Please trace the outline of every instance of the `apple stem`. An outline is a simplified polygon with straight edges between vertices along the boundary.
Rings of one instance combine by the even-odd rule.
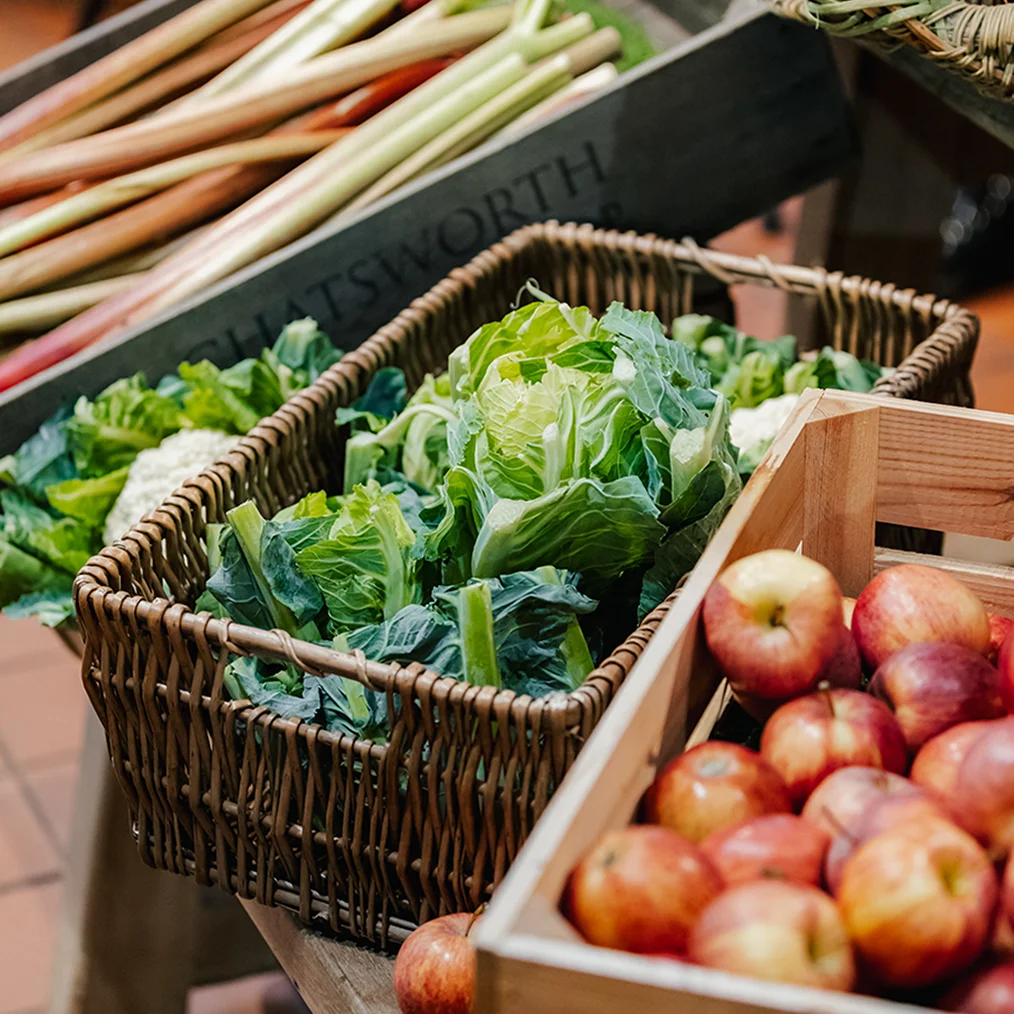
[[[479,908],[474,911],[468,924],[464,935],[467,937],[478,919],[484,912],[487,906],[484,902]]]
[[[836,830],[838,834],[849,839],[854,844],[859,844],[859,838],[848,829],[842,822],[829,808],[825,806],[822,811],[826,819]]]
[[[830,683],[826,681],[821,681],[817,687],[817,691],[823,698],[828,708],[829,713],[832,718],[836,716],[834,704],[834,700]]]

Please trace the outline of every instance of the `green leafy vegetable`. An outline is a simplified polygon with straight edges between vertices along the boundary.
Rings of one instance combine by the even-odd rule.
[[[101,527],[125,484],[129,473],[129,465],[125,466],[93,479],[68,479],[45,488],[45,496],[53,509],[68,517],[75,518],[95,528]]]
[[[357,486],[345,502],[325,539],[300,550],[295,558],[301,572],[314,580],[319,588],[331,619],[330,630],[333,634],[390,618],[406,605],[419,601],[422,590],[417,578],[417,560],[412,556],[417,537],[405,520],[396,496],[383,490],[374,480],[364,486]]]
[[[57,627],[74,617],[75,611],[73,597],[69,590],[55,590],[51,592],[37,592],[24,595],[3,609],[3,614],[12,619],[35,618],[47,627]]]
[[[79,477],[88,478],[102,476],[130,464],[140,450],[157,446],[167,436],[178,431],[184,424],[182,412],[174,401],[148,388],[141,373],[111,384],[93,402],[83,397],[78,399],[73,414],[66,424],[68,442]]]

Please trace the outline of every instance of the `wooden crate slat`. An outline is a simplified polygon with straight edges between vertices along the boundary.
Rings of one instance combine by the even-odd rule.
[[[881,407],[879,464],[877,474],[877,517],[879,521],[991,538],[1014,539],[1014,418],[996,413],[966,413],[944,406],[924,406],[897,402]]]

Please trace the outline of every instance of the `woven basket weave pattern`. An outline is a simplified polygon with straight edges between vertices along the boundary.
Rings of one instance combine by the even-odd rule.
[[[724,282],[772,285],[818,300],[836,346],[901,367],[877,386],[879,392],[969,405],[968,375],[977,336],[977,320],[958,306],[859,278],[713,253],[695,245],[550,223],[523,229],[456,271],[241,441],[237,449],[184,487],[81,571],[75,586],[79,625],[85,642],[82,674],[91,701],[106,729],[112,763],[129,801],[141,856],[149,863],[260,901],[287,907],[303,918],[385,945],[437,913],[477,907],[503,876],[550,797],[669,606],[671,597],[575,692],[535,700],[438,677],[419,666],[382,666],[287,637],[194,614],[190,608],[207,580],[205,526],[248,497],[268,516],[314,489],[339,486],[343,454],[333,412],[355,399],[381,365],[401,365],[413,388],[480,324],[501,317],[527,278],[561,298],[601,313],[612,299],[655,311],[665,322],[691,308],[695,276],[710,275]],[[383,745],[343,737],[225,697],[224,667],[239,654],[289,659],[309,673],[345,674],[387,695],[391,735]]]
[[[903,0],[890,4],[849,0],[771,0],[775,9],[780,13],[823,29],[833,35],[865,39],[884,46],[911,45],[928,57],[970,78],[984,93],[1006,97],[1014,96],[1014,4],[1001,0],[994,2],[950,2],[946,0]]]

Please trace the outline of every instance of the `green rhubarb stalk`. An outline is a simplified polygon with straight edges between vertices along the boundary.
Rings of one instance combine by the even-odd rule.
[[[361,194],[333,218],[357,211],[423,173],[439,166],[473,148],[527,111],[562,89],[574,80],[575,76],[595,67],[618,51],[620,39],[615,29],[607,28],[599,31],[532,68],[525,77],[459,121],[401,163]]]
[[[490,588],[486,582],[477,582],[461,587],[458,598],[458,617],[465,682],[475,686],[492,686],[499,689],[502,685],[496,657]]]
[[[565,663],[571,690],[581,686],[588,675],[594,668],[594,663],[584,635],[576,616],[572,616],[568,625],[567,631],[559,649]],[[536,572],[546,584],[561,584],[558,571],[554,567],[546,565],[537,568]]]
[[[425,172],[476,146],[515,117],[562,87],[571,79],[567,68],[557,63],[549,63],[529,71],[523,78],[488,101],[412,154],[361,194],[338,214],[347,215],[363,208]]]
[[[314,213],[312,225],[318,224],[344,203],[332,197],[333,191],[342,189],[345,166],[351,158],[367,153],[379,142],[398,140],[402,127],[426,118],[437,101],[455,94],[481,72],[490,68],[506,55],[519,52],[529,64],[577,42],[595,30],[590,16],[581,14],[530,35],[514,27],[502,32],[358,127],[354,132],[295,170],[232,213],[188,253],[202,255],[212,245],[237,246],[233,241],[252,223],[267,218],[271,211],[279,211],[281,228],[295,224],[291,216],[298,212]],[[279,246],[306,230],[293,228],[285,232]],[[401,158],[407,157],[413,150],[405,142],[400,153]],[[447,20],[448,25],[471,15],[461,14]],[[181,275],[186,274],[191,264],[189,255]]]
[[[304,134],[278,135],[231,143],[181,157],[98,184],[0,229],[0,256],[12,253],[107,213],[138,201],[201,173],[224,167],[299,158],[314,154],[345,135],[343,130],[327,130]]]
[[[399,0],[316,0],[260,44],[184,99],[179,105],[193,105],[255,79],[263,80],[281,75],[295,67],[357,38],[394,8]]]
[[[427,111],[388,136],[379,139],[366,150],[353,155],[330,176],[317,182],[311,201],[304,203],[295,198],[273,214],[244,228],[241,242],[223,243],[215,248],[215,257],[205,257],[176,284],[166,290],[148,306],[152,312],[171,305],[294,239],[325,219],[332,208],[339,207],[407,156],[471,111],[524,76],[527,67],[521,55],[513,52],[430,106]],[[337,149],[380,117],[382,113],[305,164],[307,168],[324,155]],[[257,203],[255,198],[246,208]]]
[[[125,291],[140,281],[144,274],[135,273],[65,288],[28,297],[0,302],[0,335],[39,333],[46,331],[68,320],[105,299]]]
[[[536,123],[573,102],[591,95],[611,85],[620,76],[614,63],[604,63],[576,78],[572,82],[515,119],[502,129],[498,136],[504,138],[514,138]]]

